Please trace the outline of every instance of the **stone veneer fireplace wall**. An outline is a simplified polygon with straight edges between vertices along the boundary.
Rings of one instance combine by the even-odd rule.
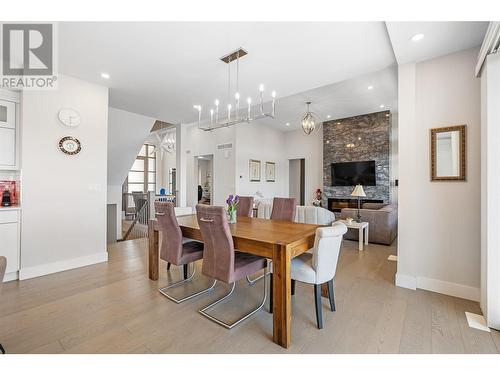
[[[327,207],[328,198],[349,198],[354,187],[348,186],[331,186],[331,163],[338,162],[345,162],[375,160],[376,168],[376,186],[363,186],[368,199],[383,200],[384,203],[389,203],[390,195],[390,136],[391,131],[389,110],[380,112],[333,120],[323,123],[323,207]]]

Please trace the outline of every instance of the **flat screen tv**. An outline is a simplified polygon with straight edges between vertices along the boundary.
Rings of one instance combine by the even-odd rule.
[[[358,162],[351,162],[333,163],[331,164],[332,182],[332,186],[354,186],[358,184],[366,186],[376,186],[376,178],[375,161],[360,161]]]

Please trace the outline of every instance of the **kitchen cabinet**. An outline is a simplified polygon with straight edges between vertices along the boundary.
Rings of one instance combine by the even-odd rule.
[[[20,212],[18,208],[0,208],[0,256],[5,256],[7,259],[7,265],[5,281],[13,280],[18,278],[18,272],[20,268],[20,220],[19,216]]]
[[[16,102],[7,100],[0,99],[0,169],[8,170],[17,169],[18,165],[18,155],[17,151],[18,147],[18,138],[17,115]]]

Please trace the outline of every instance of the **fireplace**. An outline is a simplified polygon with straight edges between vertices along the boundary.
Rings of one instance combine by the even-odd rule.
[[[328,198],[328,210],[335,212],[341,212],[341,208],[357,208],[358,200],[351,198]],[[362,199],[360,204],[367,203],[384,203],[384,201],[379,199]]]

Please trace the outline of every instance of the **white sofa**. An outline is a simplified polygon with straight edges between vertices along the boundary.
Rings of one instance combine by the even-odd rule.
[[[326,209],[321,207],[309,206],[297,206],[296,209],[295,222],[305,223],[309,224],[326,225],[331,225],[335,221],[335,217],[334,213]],[[272,210],[272,203],[260,203],[258,207],[257,216],[259,218],[270,219],[271,214]]]

